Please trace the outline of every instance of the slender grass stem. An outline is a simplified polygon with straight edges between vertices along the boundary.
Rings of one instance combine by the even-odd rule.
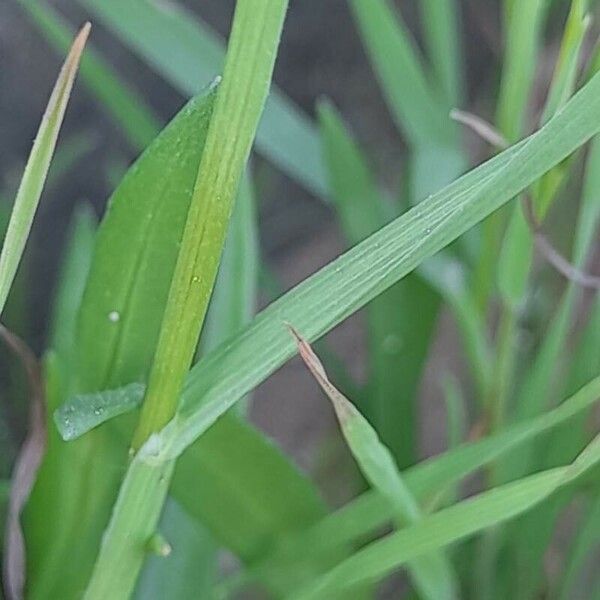
[[[183,382],[193,357],[211,293],[238,184],[247,160],[269,89],[278,45],[288,0],[238,0],[236,7],[223,77],[210,125],[171,286],[143,408],[132,445],[134,452],[175,415]],[[171,460],[150,466],[135,455],[120,490],[85,597],[89,599],[127,598],[132,592],[167,493],[175,461]]]

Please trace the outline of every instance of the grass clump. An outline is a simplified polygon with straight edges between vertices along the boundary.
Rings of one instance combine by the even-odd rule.
[[[420,3],[423,50],[389,0],[349,0],[348,7],[392,119],[407,145],[401,190],[383,188],[367,154],[331,100],[320,101],[314,122],[270,84],[287,9],[286,0],[237,0],[227,49],[211,29],[181,8],[152,3],[78,0],[80,4],[170,84],[191,98],[166,127],[96,49],[85,50],[80,78],[140,155],[121,177],[99,226],[85,206],[75,216],[54,303],[47,350],[39,364],[19,339],[4,328],[4,336],[28,367],[31,389],[43,391],[46,416],[39,417],[16,462],[11,483],[0,482],[0,499],[6,510],[3,584],[8,598],[231,598],[251,587],[276,598],[369,598],[385,583],[395,597],[413,594],[427,599],[576,597],[600,532],[597,479],[600,445],[590,417],[600,396],[598,277],[587,270],[600,214],[600,81],[598,52],[589,56],[594,3],[574,0],[561,12],[542,0],[502,2],[504,46],[494,119],[467,112],[460,11],[455,1]],[[351,486],[356,497],[336,510],[327,505],[318,486],[251,423],[246,411],[252,391],[298,352],[335,409],[347,449],[342,460],[359,468],[352,482],[333,477],[332,486]],[[349,248],[255,315],[257,289],[274,275],[259,254],[255,203],[263,188],[249,156],[253,146],[268,161],[327,204]],[[86,25],[73,44],[39,130],[8,224],[0,261],[0,309],[24,291],[14,281],[51,160],[68,99],[89,29]],[[437,374],[446,400],[448,449],[424,461],[418,458],[420,388],[436,336],[438,318],[446,312],[454,319],[464,372]],[[330,349],[311,345],[365,306],[367,381],[358,384]],[[545,99],[531,120],[535,78],[549,21],[562,22],[559,49]],[[23,9],[55,49],[67,50],[72,36],[68,22],[44,2],[22,2]],[[547,574],[543,562],[564,509],[576,507],[580,516],[557,568]],[[569,231],[570,255],[551,241],[552,217],[562,211],[579,214]],[[483,139],[488,157],[472,168],[463,140],[468,127]],[[240,559],[234,573],[225,575],[218,567],[223,549]],[[477,472],[468,494],[463,483]]]

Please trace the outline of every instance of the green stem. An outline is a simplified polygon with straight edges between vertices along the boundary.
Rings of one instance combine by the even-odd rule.
[[[151,434],[159,430],[175,415],[180,390],[192,360],[212,290],[227,227],[242,170],[246,162],[270,84],[270,80],[286,4],[285,0],[238,0],[223,80],[219,90],[190,207],[159,338],[146,396],[133,444],[134,451],[138,449]]]
[[[218,92],[172,282],[144,404],[132,446],[135,452],[156,432],[175,416],[183,381],[191,363],[212,289],[228,223],[240,178],[247,160],[269,89],[280,36],[288,0],[238,0],[236,7],[222,82]],[[134,457],[123,482],[85,595],[85,599],[128,598],[132,592],[147,551],[147,543],[154,533],[173,471],[174,461],[145,464],[139,454]]]

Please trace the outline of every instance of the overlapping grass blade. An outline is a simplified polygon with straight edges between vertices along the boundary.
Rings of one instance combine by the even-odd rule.
[[[286,0],[264,0],[253,4],[240,3],[236,6],[222,83],[217,96],[178,253],[144,401],[131,446],[136,451],[176,413],[181,387],[192,360],[212,290],[233,204],[268,93],[287,4]],[[173,460],[151,467],[139,459],[139,452],[130,464],[120,489],[85,595],[88,599],[129,597],[145,557],[139,542],[151,538],[162,508],[175,465]]]
[[[426,258],[434,254],[532,183],[595,134],[600,126],[600,101],[596,97],[596,88],[600,88],[600,78],[596,75],[565,107],[562,111],[537,133],[479,167],[421,203],[302,283],[262,312],[239,336],[218,348],[192,369],[184,388],[181,409],[178,416],[158,439],[159,447],[147,448],[149,461],[158,450],[160,457],[178,455],[226,410],[293,355],[293,345],[286,335],[282,322],[286,320],[301,328],[309,341],[313,341],[415,268]]]
[[[217,568],[215,558],[215,542],[199,522],[192,518],[172,498],[167,503],[161,519],[160,530],[164,535],[167,545],[168,555],[150,556],[140,578],[133,597],[140,600],[188,600],[192,598],[210,598],[217,576]]]
[[[208,81],[221,72],[225,55],[223,43],[213,31],[181,6],[170,2],[164,3],[147,2],[143,0],[104,0],[100,3],[90,0],[80,0],[81,4],[87,8],[162,76],[184,95],[196,95]],[[324,198],[328,196],[325,175],[320,159],[321,155],[318,136],[314,126],[300,110],[278,90],[274,89],[267,103],[257,136],[257,149],[282,171],[314,193]]]
[[[201,350],[206,353],[236,333],[251,320],[256,310],[258,283],[258,266],[259,258],[258,237],[254,191],[250,175],[247,173],[242,180],[232,216],[216,283],[201,339]]]
[[[420,508],[401,475],[390,451],[381,441],[376,432],[350,401],[337,390],[329,380],[323,366],[308,343],[290,326],[291,331],[297,343],[300,355],[313,376],[332,402],[343,434],[351,451],[366,479],[388,502],[399,528],[419,521],[422,516]],[[408,569],[414,581],[415,586],[423,597],[438,600],[455,598],[457,594],[457,584],[451,565],[441,552],[428,554],[408,563]]]
[[[69,370],[74,363],[77,352],[75,343],[76,337],[76,318],[83,294],[90,267],[95,239],[96,220],[90,206],[84,205],[76,209],[71,226],[67,245],[62,263],[62,271],[60,277],[60,285],[55,295],[50,332],[50,346],[55,352],[63,368],[62,380],[66,383],[69,379],[68,374]]]
[[[430,318],[431,294],[426,285],[414,274],[378,297],[367,309],[369,359],[368,404],[360,407],[371,420],[385,443],[402,466],[413,463],[415,453],[415,399],[435,320]],[[329,185],[346,238],[352,246],[362,241],[389,221],[390,206],[377,188],[361,151],[346,129],[341,119],[332,106],[324,103],[319,107],[319,117],[323,139],[324,161],[328,168],[330,179]],[[414,318],[416,306],[422,318]],[[403,342],[408,339],[412,340],[411,345]]]
[[[568,422],[589,410],[600,397],[600,377],[588,383],[578,392],[555,409],[530,421],[519,423],[480,441],[468,443],[409,468],[404,473],[407,486],[420,504],[427,505],[450,490],[467,476],[484,467],[513,450]],[[389,504],[382,496],[372,491],[364,494],[288,542],[287,551],[300,554],[321,549],[334,548],[366,537],[391,520],[392,514]]]
[[[492,489],[433,514],[406,528],[369,545],[336,567],[329,573],[292,597],[296,599],[326,598],[328,594],[334,593],[365,581],[379,580],[394,569],[412,559],[466,537],[484,529],[507,520],[533,507],[595,466],[600,462],[600,435],[578,457],[574,462],[565,466],[540,472],[509,484]]]
[[[69,368],[70,377],[52,399],[52,407],[62,403],[68,393],[94,392],[145,380],[155,345],[179,242],[204,141],[214,98],[213,90],[208,96],[193,99],[136,162],[112,196],[108,211],[97,233],[91,267],[77,319],[76,360]],[[84,585],[91,569],[119,482],[127,451],[127,442],[114,434],[131,427],[126,423],[116,423],[68,445],[57,439],[50,447],[25,514],[25,529],[32,560],[29,569],[29,592],[32,598],[54,596],[67,599],[76,596]],[[75,538],[79,540],[77,556],[71,556]],[[50,522],[51,526],[40,525],[38,519]],[[55,493],[60,481],[60,494]]]

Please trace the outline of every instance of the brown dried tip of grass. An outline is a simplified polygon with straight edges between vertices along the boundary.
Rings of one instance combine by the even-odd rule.
[[[72,87],[74,80],[74,76],[78,68],[82,54],[89,36],[91,29],[91,23],[88,21],[82,26],[74,40],[67,56],[61,68],[58,81],[62,81],[62,86],[58,86],[54,89],[46,111],[46,115],[52,114],[55,105],[64,94],[65,89]]]
[[[358,414],[357,410],[354,406],[333,384],[329,379],[322,363],[306,339],[289,323],[285,323],[290,333],[296,342],[299,354],[305,364],[319,385],[332,402],[336,415],[342,427],[350,420]]]

